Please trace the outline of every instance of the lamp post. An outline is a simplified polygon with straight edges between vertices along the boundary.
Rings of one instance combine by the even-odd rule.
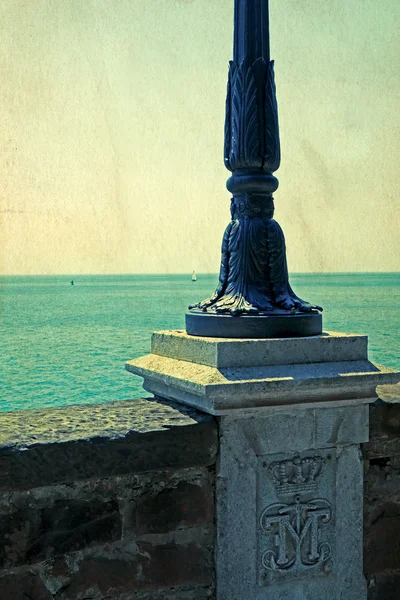
[[[143,388],[165,402],[174,401],[216,416],[218,423],[218,455],[215,473],[215,567],[217,600],[322,600],[367,600],[367,591],[363,571],[363,465],[360,446],[369,441],[368,404],[375,402],[377,385],[396,383],[400,375],[369,361],[367,336],[325,332],[322,336],[321,309],[296,297],[288,281],[284,235],[274,216],[273,195],[279,184],[273,173],[279,168],[280,156],[273,64],[269,59],[268,0],[235,0],[234,59],[230,65],[226,110],[225,143],[225,164],[232,174],[226,186],[232,194],[231,207],[232,218],[224,233],[219,285],[212,297],[197,304],[186,315],[187,331],[163,331],[153,333],[150,354],[127,362],[127,370],[144,378]]]
[[[268,0],[235,0],[234,15],[234,38],[233,59],[230,63],[226,103],[224,156],[226,168],[233,173],[227,182],[227,188],[231,194],[231,219],[223,236],[219,282],[213,296],[189,307],[186,317],[187,334],[202,336],[248,338],[287,337],[317,335],[322,332],[322,308],[304,301],[295,294],[289,284],[284,235],[278,223],[273,219],[274,211],[273,194],[280,184],[273,174],[280,166],[280,149],[277,104],[274,77],[274,62],[270,61]]]

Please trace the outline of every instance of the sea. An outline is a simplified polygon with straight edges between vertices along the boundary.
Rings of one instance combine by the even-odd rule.
[[[124,367],[126,361],[149,352],[152,331],[184,329],[184,316],[188,305],[208,297],[217,285],[217,274],[198,274],[196,283],[191,281],[191,274],[174,275],[106,275],[24,276],[0,277],[0,411],[7,411],[103,402],[148,397],[141,387],[141,379],[128,373]],[[297,295],[310,302],[323,306],[324,331],[369,334],[370,360],[400,370],[400,273],[342,273],[337,274],[292,274],[291,284]]]

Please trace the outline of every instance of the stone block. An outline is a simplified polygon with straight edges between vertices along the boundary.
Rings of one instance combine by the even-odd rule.
[[[364,493],[366,505],[377,502],[383,502],[390,498],[394,499],[399,498],[400,482],[400,465],[398,464],[397,468],[392,468],[392,464],[393,458],[387,457],[371,459],[366,465]]]
[[[392,436],[384,438],[379,439],[375,438],[368,442],[363,445],[363,455],[366,460],[374,460],[382,458],[391,457],[400,457],[400,436]]]
[[[370,405],[370,439],[371,449],[374,444],[377,448],[380,442],[388,442],[389,446],[395,440],[399,441],[400,437],[400,403],[378,399],[375,403]],[[377,393],[381,393],[384,388],[396,388],[399,386],[378,386]],[[386,398],[388,398],[388,393],[386,393]]]
[[[337,440],[348,435],[354,418],[354,430],[363,433],[363,427],[359,427],[365,416],[364,407],[349,407],[345,414],[339,411],[338,422],[347,419],[346,429],[340,435],[340,428],[333,427],[337,434],[332,436],[332,425],[336,423],[334,414],[327,414],[326,419],[318,414],[322,409],[302,408],[271,413],[270,421],[264,412],[253,417],[240,415],[220,417],[221,444],[217,475],[217,578],[218,600],[234,600],[244,598],[248,600],[291,600],[296,599],[319,600],[324,597],[334,600],[366,600],[366,589],[362,571],[362,468],[359,447],[346,438],[348,445],[339,447]]]
[[[399,595],[400,585],[400,572],[391,572],[374,576],[369,579],[368,592],[368,600],[399,600],[400,594]]]
[[[192,585],[194,584],[204,586],[210,585],[213,581],[214,573],[213,554],[209,549],[197,544],[192,543],[188,544],[180,544],[172,543],[159,545],[141,541],[138,541],[138,545],[139,551],[145,555],[151,558],[145,570],[145,576],[148,586],[155,586],[159,588],[177,586]]]
[[[315,403],[337,402],[361,399],[371,402],[376,399],[376,388],[378,384],[396,382],[400,378],[400,374],[381,366],[376,365],[366,360],[339,362],[232,368],[217,368],[158,355],[152,354],[127,362],[126,366],[127,370],[144,378],[143,388],[155,395],[185,404],[215,415],[226,414],[231,411],[276,406]]]
[[[75,566],[73,573],[70,573],[69,582],[64,588],[62,592],[62,600],[75,600],[82,598],[118,598],[125,593],[133,593],[144,587],[145,583],[145,577],[142,572],[148,560],[144,557],[139,555],[133,555],[125,559],[121,558],[91,557],[84,558],[79,564]]]
[[[328,406],[315,411],[315,447],[323,447],[342,446],[367,442],[369,438],[369,409],[367,404],[361,405],[355,406],[347,406],[332,408]]]
[[[34,563],[70,552],[75,551],[101,543],[119,540],[121,536],[121,519],[116,499],[104,502],[93,497],[90,501],[69,500],[60,500],[53,502],[49,496],[49,506],[42,508],[35,508],[29,500],[24,508],[0,518],[0,535],[3,543],[0,547],[0,565],[8,568],[20,565]]]
[[[213,578],[212,555],[209,550],[195,544],[153,544],[146,542],[138,542],[136,555],[132,552],[121,553],[120,557],[109,558],[92,556],[83,559],[71,575],[70,583],[64,588],[62,596],[63,600],[76,600],[80,598],[117,598],[147,590],[153,590],[155,596],[159,590],[193,585],[204,586],[212,585]]]
[[[247,367],[296,364],[305,363],[334,362],[367,360],[367,349],[368,341],[367,336],[346,334],[333,332],[326,332],[321,335],[304,338],[244,339],[215,338],[194,336],[189,335],[184,331],[161,331],[152,334],[151,353],[157,355],[218,368]]]
[[[67,555],[66,557],[50,559],[42,562],[36,569],[40,574],[40,576],[46,587],[52,595],[58,599],[63,600],[57,593],[59,592],[69,584],[71,580],[70,574],[74,571],[73,561],[71,561],[71,557]]]
[[[365,599],[367,594],[362,562],[363,550],[363,464],[359,445],[356,444],[342,448],[338,447],[337,452],[336,487],[335,493],[336,499],[336,544],[337,550],[336,577],[336,590],[337,598],[341,600]]]
[[[0,516],[0,568],[7,568],[27,563],[27,553],[31,545],[37,538],[40,525],[40,517],[38,513],[25,508],[25,509],[16,511],[13,513]]]
[[[364,569],[367,576],[382,573],[386,571],[400,571],[400,504],[389,502],[379,503],[375,501],[375,508],[369,517],[369,523],[365,530],[364,559]],[[400,586],[399,588],[399,598],[400,596]]]
[[[68,500],[58,500],[53,505],[40,510],[40,527],[37,538],[30,547],[27,553],[27,562],[36,562],[40,560],[49,558],[103,543],[116,541],[121,538],[121,518],[119,513],[118,502],[114,499],[104,502],[93,497],[90,501]]]
[[[138,536],[150,533],[162,533],[213,523],[214,517],[214,493],[210,484],[196,485],[182,480],[176,487],[166,487],[155,495],[145,494],[139,498],[136,510],[136,532]]]
[[[221,419],[220,426],[221,443],[224,444],[224,437],[229,438],[231,451],[237,455],[238,459],[243,456],[244,448],[249,444],[255,454],[259,456],[275,454],[287,451],[295,452],[315,448],[322,448],[351,445],[368,440],[368,405],[353,405],[331,408],[328,403],[327,408],[285,407],[278,409],[267,408],[262,411],[257,411],[252,415],[250,411],[245,415],[233,412]]]
[[[279,453],[285,450],[297,451],[314,447],[315,436],[315,410],[298,410],[286,408],[286,410],[278,411],[268,411],[244,418],[234,415],[221,418],[220,426],[221,444],[229,439],[230,451],[237,456],[237,460],[243,462],[244,454],[249,446],[255,454],[260,456]]]
[[[13,574],[10,574],[0,577],[0,596],[1,600],[53,600],[53,596],[46,588],[39,575],[30,573],[17,573]]]

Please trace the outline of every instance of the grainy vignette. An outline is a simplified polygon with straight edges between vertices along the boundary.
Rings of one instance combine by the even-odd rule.
[[[191,271],[194,261],[199,271],[217,270],[220,240],[228,213],[229,199],[224,189],[226,174],[221,160],[226,64],[231,52],[232,0],[127,0],[50,3],[46,1],[3,0],[0,10],[0,120],[3,128],[0,138],[0,274]],[[289,265],[292,271],[398,270],[397,225],[400,216],[397,188],[400,131],[396,128],[400,79],[398,75],[400,4],[395,0],[386,0],[384,10],[374,2],[283,0],[271,3],[272,53],[279,65],[278,94],[284,154],[275,204],[287,236]],[[396,469],[397,449],[378,453],[369,473],[377,472],[392,498],[380,516],[370,516],[378,528],[397,523]],[[121,533],[116,500],[104,482],[99,483],[102,531],[83,532],[74,544],[86,543],[88,534],[103,543],[103,531],[107,531],[109,552],[120,552],[116,539]],[[9,557],[18,563],[30,526],[22,505],[12,505],[21,518],[4,522],[21,533],[9,540]],[[48,524],[54,517],[62,524],[64,494],[89,493],[83,483],[60,490],[55,515],[39,506],[42,497],[35,497],[32,506]],[[371,567],[372,594],[382,580],[388,593],[395,593],[396,566],[390,563]],[[9,577],[29,583],[31,597],[49,600],[30,565]],[[179,481],[196,486],[210,477],[208,467],[188,467]],[[66,566],[56,560],[52,584],[55,595],[65,585]],[[136,480],[115,478],[122,497]],[[29,557],[41,556],[42,546],[29,546]],[[90,518],[81,506],[74,505],[78,514]],[[30,503],[21,491],[15,501]],[[74,570],[76,563],[71,559],[68,569]],[[157,486],[167,479],[161,473]]]

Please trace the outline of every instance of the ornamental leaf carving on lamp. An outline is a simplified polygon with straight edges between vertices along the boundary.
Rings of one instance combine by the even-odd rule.
[[[322,333],[321,307],[299,298],[290,286],[287,267],[285,239],[281,227],[274,219],[274,194],[279,184],[273,173],[280,167],[280,148],[277,101],[274,74],[274,62],[270,61],[268,0],[235,0],[234,60],[230,62],[227,86],[224,153],[226,167],[233,173],[227,182],[227,188],[231,193],[231,220],[224,233],[218,286],[210,297],[191,306],[186,316],[187,334],[228,337],[277,337],[315,335]]]

